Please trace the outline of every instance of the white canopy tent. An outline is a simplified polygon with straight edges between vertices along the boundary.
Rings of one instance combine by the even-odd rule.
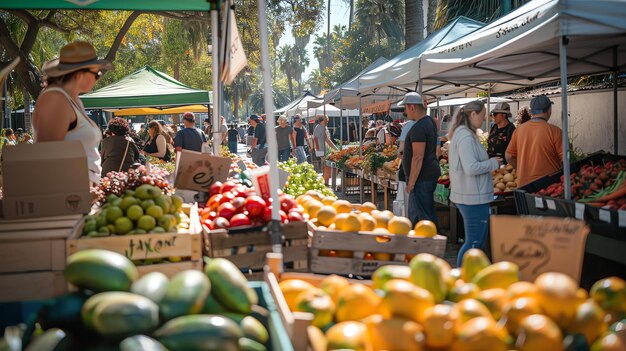
[[[288,111],[292,109],[303,102],[306,104],[307,101],[314,100],[314,99],[318,99],[320,98],[314,95],[309,91],[305,91],[304,93],[294,100],[285,106],[274,111],[274,114],[277,115],[284,114]],[[306,105],[305,106],[304,108],[306,108]]]
[[[380,57],[373,62],[354,77],[324,95],[323,103],[332,103],[336,106],[348,109],[358,108],[359,102],[358,92],[359,84],[359,78],[365,74],[388,62],[388,58]]]
[[[489,82],[497,83],[490,88],[495,92],[511,89],[505,85],[528,85],[560,77],[562,86],[564,170],[565,179],[569,178],[569,159],[567,97],[567,76],[572,75],[616,72],[626,67],[626,0],[535,0],[469,35],[449,44],[424,53],[420,61],[420,74],[423,86],[441,84],[441,90],[433,89],[429,91],[437,95],[451,85],[474,84]],[[617,153],[617,101],[615,97],[614,135]],[[569,181],[565,185],[565,198],[570,199]]]
[[[346,110],[346,109],[343,110],[335,106],[328,104],[320,106],[314,107],[309,107],[305,112],[305,116],[311,117],[321,115],[325,115],[329,117],[342,117],[355,116],[359,116],[359,109]]]

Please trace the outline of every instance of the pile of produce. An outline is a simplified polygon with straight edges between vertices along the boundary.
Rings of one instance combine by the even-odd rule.
[[[445,158],[441,158],[439,162],[440,168],[440,172],[441,174],[438,179],[438,183],[443,185],[447,188],[449,188],[450,184],[449,171],[449,167],[448,160]]]
[[[314,190],[323,194],[326,196],[334,196],[333,192],[324,183],[323,179],[316,172],[313,165],[307,162],[298,164],[295,158],[291,158],[287,161],[278,164],[279,168],[290,173],[288,180],[283,190],[287,194],[294,196],[306,193],[307,191]]]
[[[175,174],[176,168],[175,156],[168,162],[165,161],[156,157],[148,156],[146,158],[146,162],[149,163],[151,168],[156,168],[160,169],[153,172],[161,172],[159,173],[167,172],[169,176]]]
[[[492,172],[493,178],[494,194],[511,192],[518,188],[516,171],[512,165],[508,164],[506,166]]]
[[[604,207],[614,210],[626,210],[626,160],[622,159],[616,162],[604,162],[599,165],[588,164],[582,167],[579,172],[573,172],[570,176],[570,181],[573,201],[584,202],[594,206]],[[564,178],[562,175],[560,181],[536,192],[537,195],[554,197],[555,198],[563,198],[564,186]]]
[[[361,205],[351,203],[345,200],[338,200],[333,197],[324,197],[320,194],[309,193],[296,197],[296,202],[301,206],[308,219],[321,229],[327,229],[354,232],[365,231],[386,234],[409,235],[419,237],[433,237],[437,235],[437,229],[433,222],[427,221],[421,221],[414,227],[408,218],[401,216],[395,216],[390,210],[378,211],[373,203],[367,202]]]
[[[386,162],[383,164],[383,168],[387,171],[392,173],[396,173],[399,169],[400,164],[401,160],[400,158],[395,158],[391,161]]]
[[[272,199],[262,197],[257,195],[255,189],[246,186],[242,184],[237,184],[234,180],[230,180],[223,183],[217,182],[213,183],[209,189],[210,197],[203,208],[198,210],[202,224],[211,230],[235,228],[256,227],[264,225],[271,221],[272,205]],[[280,192],[280,209],[281,219],[283,223],[291,221],[303,221],[304,219],[302,210],[291,195]]]
[[[104,202],[108,195],[113,194],[117,196],[121,196],[128,190],[134,190],[142,184],[147,184],[159,187],[168,196],[171,192],[170,184],[166,179],[169,174],[165,171],[156,167],[152,167],[149,172],[146,166],[142,165],[135,169],[131,169],[127,172],[110,172],[100,179],[99,185],[90,189],[92,194],[101,205]]]
[[[82,234],[91,237],[106,236],[113,234],[124,235],[173,232],[184,232],[190,228],[190,218],[182,211],[183,199],[176,195],[168,195],[157,185],[143,184],[132,190],[127,189],[119,196],[109,193],[100,209],[95,214],[86,216]]]
[[[267,329],[253,314],[253,306],[258,304],[258,296],[239,269],[228,260],[219,258],[208,261],[204,272],[191,270],[181,272],[168,279],[164,274],[157,272],[150,273],[140,278],[136,267],[124,256],[105,250],[84,250],[69,257],[64,273],[67,281],[78,288],[78,292],[66,294],[48,303],[40,312],[36,322],[43,330],[43,335],[35,336],[30,329],[24,336],[25,349],[32,350],[165,350],[175,351],[212,350],[265,350],[269,337]]]
[[[446,261],[429,254],[419,254],[412,259],[409,266],[388,265],[380,268],[374,273],[371,286],[334,275],[326,277],[316,287],[304,280],[290,279],[280,282],[280,288],[291,311],[312,313],[314,317],[309,333],[310,341],[320,349],[383,350],[527,351],[589,350],[626,350],[626,282],[616,276],[595,282],[589,294],[572,279],[561,273],[543,273],[533,283],[518,281],[518,266],[510,262],[491,263],[481,250],[473,249],[466,253],[461,269],[452,269]]]

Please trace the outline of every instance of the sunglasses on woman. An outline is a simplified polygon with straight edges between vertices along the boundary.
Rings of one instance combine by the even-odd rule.
[[[94,72],[89,69],[86,69],[82,71],[93,74],[96,81],[100,79],[102,75],[102,72],[100,71]]]

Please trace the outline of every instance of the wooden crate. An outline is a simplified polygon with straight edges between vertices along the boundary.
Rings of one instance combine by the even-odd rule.
[[[204,254],[213,258],[221,257],[228,259],[248,275],[248,280],[263,280],[263,269],[267,253],[272,252],[271,240],[267,228],[241,232],[235,231],[230,232],[225,229],[221,229],[210,231],[205,226],[203,231],[204,247]],[[290,271],[308,272],[309,262],[309,236],[306,222],[293,222],[282,225],[284,240],[283,247],[284,261]]]
[[[308,332],[308,328],[311,324],[313,317],[312,313],[296,312],[292,312],[289,308],[279,286],[280,281],[291,279],[298,279],[303,280],[315,286],[319,286],[322,280],[328,276],[324,275],[307,273],[287,272],[281,272],[282,265],[282,254],[272,253],[267,253],[267,264],[264,269],[264,278],[268,285],[282,322],[293,345],[294,351],[306,351],[310,350],[317,351],[316,347],[309,341]],[[372,280],[358,280],[348,279],[352,283],[360,283],[369,286],[373,285]]]
[[[114,235],[103,237],[90,237],[82,236],[84,221],[79,224],[67,242],[67,254],[70,255],[81,250],[92,249],[103,249],[113,251],[124,255],[134,261],[158,259],[182,258],[182,262],[169,262],[145,265],[138,264],[139,273],[146,273],[159,270],[169,276],[186,269],[202,269],[202,242],[201,229],[196,205],[191,206],[185,206],[184,211],[190,216],[191,222],[189,230],[164,233],[153,233],[133,235]]]
[[[414,255],[420,253],[429,253],[439,257],[444,256],[447,237],[439,235],[433,238],[426,238],[403,235],[383,234],[377,234],[369,232],[346,232],[328,229],[320,230],[314,224],[309,223],[310,229],[313,234],[311,249],[311,272],[316,273],[329,274],[354,275],[367,277],[371,276],[376,269],[384,265],[393,264],[407,265],[409,259],[408,255]],[[353,258],[331,257],[320,254],[320,250],[350,251],[354,252]],[[386,261],[370,259],[366,259],[366,253],[382,253],[391,254],[391,260]]]
[[[0,220],[0,302],[12,302],[48,299],[61,295],[67,291],[67,284],[63,275],[63,271],[66,265],[66,242],[80,222],[82,215],[67,215],[61,216],[12,220]]]

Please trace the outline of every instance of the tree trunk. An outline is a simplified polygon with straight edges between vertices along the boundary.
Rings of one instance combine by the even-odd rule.
[[[424,23],[423,0],[405,0],[405,50],[413,46],[423,39]]]
[[[351,31],[352,27],[352,25],[354,17],[354,0],[350,0],[349,19],[349,23],[348,30]]]
[[[328,0],[327,19],[327,33],[326,52],[327,59],[330,55],[330,50],[331,32],[330,34],[331,26],[330,22],[331,8],[331,0]]]
[[[292,78],[289,74],[287,77],[287,78],[289,89],[290,96],[290,100],[292,101],[294,100],[294,96],[293,85]]]
[[[235,88],[233,92],[233,102],[234,114],[235,120],[238,120],[239,118],[239,88]]]
[[[31,98],[30,94],[26,88],[27,87],[23,87],[24,101],[24,131],[32,135],[32,116],[30,108],[31,101],[30,96]]]
[[[174,79],[177,79],[175,80],[180,81],[180,62],[181,61],[177,60],[174,67]]]
[[[435,31],[434,28],[436,17],[437,6],[438,0],[427,0],[428,2],[427,23],[427,35],[429,35]]]

